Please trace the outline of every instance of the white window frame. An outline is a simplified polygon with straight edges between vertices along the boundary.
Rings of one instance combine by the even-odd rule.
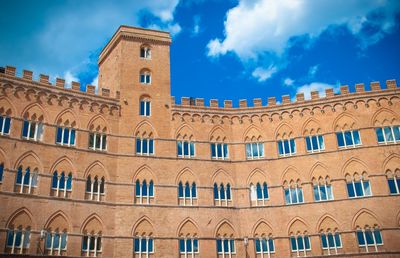
[[[18,229],[7,229],[7,233],[6,246],[7,248],[11,248],[11,254],[15,254],[16,253],[15,251],[16,249],[19,250],[19,254],[23,254],[24,250],[25,249],[29,249],[30,245],[31,234],[31,230],[29,228],[28,230],[24,228],[25,229],[20,229],[16,228]],[[13,231],[13,241],[11,246],[8,245],[8,235],[9,231]],[[16,241],[17,233],[20,232],[21,232],[21,236],[20,245],[18,246],[16,246]],[[24,245],[25,243],[25,236],[27,232],[29,232],[29,236],[28,234],[29,239],[26,245]]]
[[[221,245],[222,249],[221,252],[217,251],[218,255],[218,258],[221,254],[222,258],[225,258],[226,256],[230,258],[232,258],[233,257],[231,256],[236,254],[236,246],[234,243],[234,250],[232,250],[231,240],[235,241],[235,239],[233,238],[225,238],[223,237],[218,239],[222,240],[221,241]],[[225,250],[224,241],[224,240],[228,240],[228,250]]]
[[[255,244],[256,256],[257,258],[257,255],[260,255],[261,258],[264,258],[264,254],[267,254],[267,257],[270,258],[272,253],[273,255],[275,252],[275,246],[274,239],[269,237],[260,237],[255,239],[254,240]],[[267,250],[263,250],[262,240],[266,240]],[[273,240],[272,241],[274,248],[274,250],[272,251],[270,250],[269,241],[269,240]],[[257,251],[256,240],[259,240],[260,244],[260,251]]]
[[[321,152],[325,150],[324,136],[323,135],[316,134],[314,135],[310,135],[305,137],[308,138],[310,142],[311,150],[308,150],[307,147],[307,139],[306,142],[306,149],[308,153],[312,153]],[[316,137],[318,148],[319,149],[314,149],[313,143],[312,142],[312,138],[315,137]],[[319,137],[320,135],[322,138],[322,147]]]
[[[37,188],[38,182],[38,172],[35,168],[33,171],[29,170],[29,183],[27,184],[24,183],[25,178],[26,174],[26,167],[24,171],[23,166],[21,169],[22,176],[21,179],[21,183],[17,183],[16,181],[16,185],[20,187],[20,189],[19,193],[24,193],[24,189],[27,188],[28,188],[28,190],[27,194],[31,194],[34,192],[32,192],[34,188]]]
[[[292,247],[292,243],[290,243],[291,252],[294,253],[294,252],[296,253],[297,257],[300,257],[300,252],[302,252],[305,258],[307,255],[307,251],[311,251],[312,247],[311,246],[311,240],[309,235],[303,234],[298,234],[296,235],[292,235],[291,238],[294,237],[295,239],[296,246],[296,250],[293,250]],[[301,237],[304,249],[300,250],[299,249],[297,241],[297,239],[299,236]],[[306,248],[305,241],[305,237],[308,237],[309,245],[310,245],[308,249]],[[290,240],[291,242],[291,239]]]
[[[62,251],[66,251],[67,250],[68,240],[68,236],[67,232],[49,231],[48,230],[46,234],[51,236],[51,245],[49,249],[47,246],[47,239],[45,239],[45,249],[51,253],[48,254],[53,255],[55,254],[55,251],[59,257],[60,256]],[[59,234],[59,243],[58,247],[54,248],[53,246],[54,240],[55,235]],[[61,248],[62,244],[62,235],[65,234],[66,234],[66,243],[65,248]]]
[[[315,199],[316,202],[321,202],[334,200],[333,189],[333,188],[332,184],[327,184],[326,180],[323,181],[325,182],[321,185],[319,181],[316,185],[313,185],[313,196],[314,194],[314,187],[316,186],[318,190],[317,190],[318,192],[319,200],[317,200]],[[326,200],[322,200],[321,188],[324,187],[326,192],[327,199]],[[329,197],[328,190],[328,186],[330,186],[331,192],[331,200]]]
[[[342,241],[340,233],[336,231],[332,232],[330,231],[326,231],[328,232],[322,232],[321,235],[321,242],[322,248],[323,250],[327,250],[328,255],[331,255],[331,250],[333,249],[336,255],[337,253],[338,255],[338,249],[341,249],[342,247]],[[329,243],[328,236],[330,233],[333,237],[334,246],[332,247],[329,246]],[[323,247],[322,239],[322,235],[325,235],[327,246],[328,247]],[[340,241],[340,245],[337,245],[336,239],[335,235],[337,234],[338,236]]]
[[[135,142],[136,154],[136,155],[145,156],[154,156],[155,154],[155,142],[154,138],[141,138],[137,137]],[[150,140],[154,141],[153,142],[153,151],[154,152],[150,153]],[[140,152],[138,152],[137,147],[137,142],[138,138],[140,141]],[[147,142],[145,143],[147,146],[147,151],[145,154],[143,151],[144,142]]]
[[[24,136],[23,133],[24,128],[23,128],[22,129],[22,138],[27,140],[40,141],[42,140],[43,133],[44,127],[43,123],[39,122],[40,121],[24,120],[23,126],[24,127],[25,122],[29,123],[28,124],[27,136]],[[33,125],[34,127],[34,135],[31,139],[30,135],[32,127]],[[39,129],[40,127],[40,131]]]
[[[154,254],[155,247],[154,240],[154,239],[148,236],[145,237],[141,236],[137,236],[139,237],[135,237],[134,240],[135,242],[135,239],[139,239],[139,251],[135,251],[135,246],[134,249],[134,253],[138,255],[138,258],[143,258],[142,255],[146,255],[143,257],[149,258],[150,256],[150,254]],[[148,250],[149,248],[149,240],[152,239],[153,243],[153,250],[149,252]],[[145,238],[146,240],[146,247],[144,252],[142,249],[142,239]]]
[[[90,132],[89,135],[89,149],[96,151],[107,151],[107,135],[102,133],[94,132]],[[98,148],[96,147],[96,143],[97,137],[100,137],[100,147]],[[93,137],[93,146],[90,145],[90,138]],[[104,150],[103,147],[103,142],[105,139],[106,143]]]
[[[279,146],[278,149],[278,153],[280,157],[285,157],[292,156],[296,155],[297,151],[295,140],[295,138],[291,138],[287,139],[282,139],[278,141],[278,144],[281,145],[281,148],[283,152],[282,154],[280,153],[279,152]],[[289,148],[289,152],[287,154],[284,147],[284,142],[287,141],[288,141]],[[294,142],[294,152],[291,152],[291,140],[295,141]]]
[[[381,145],[388,144],[395,144],[399,143],[399,140],[396,140],[395,134],[394,131],[394,127],[398,127],[397,128],[400,132],[400,126],[396,125],[392,125],[390,126],[377,127],[376,129],[380,128],[382,131],[383,136],[384,140],[383,142],[379,142],[378,140],[378,144],[383,144]],[[393,137],[393,141],[388,141],[386,137],[386,135],[384,129],[386,128],[389,127],[391,129],[391,133]]]
[[[75,146],[77,141],[77,130],[75,128],[71,127],[58,126],[57,128],[56,126],[57,131],[56,132],[56,144],[58,145],[71,147],[69,146]],[[57,132],[60,127],[62,129],[61,136],[61,142],[57,142],[57,136],[58,132]],[[65,129],[68,129],[68,142],[66,145],[64,142],[65,133]],[[72,130],[76,131],[75,132],[75,137],[74,142],[75,143],[71,144],[71,138]]]
[[[265,204],[265,202],[269,200],[269,193],[267,198],[266,196],[265,198],[264,189],[264,183],[266,184],[267,188],[267,193],[268,191],[268,184],[265,183],[267,182],[261,182],[263,183],[258,182],[255,184],[251,183],[249,188],[250,192],[250,200],[255,202],[257,207],[258,206],[259,206],[258,202],[261,201],[263,207]],[[257,189],[257,184],[260,184],[261,190],[261,198],[258,198]]]
[[[343,130],[343,129],[339,132],[335,132],[337,133],[341,133],[342,138],[344,145],[345,146],[339,146],[339,142],[338,144],[338,148],[340,149],[355,148],[362,145],[361,133],[360,133],[359,129]],[[345,137],[345,132],[350,132],[353,144],[351,145],[347,145]],[[354,131],[357,131],[359,136],[359,144],[356,144],[355,141],[354,135]]]
[[[221,160],[228,160],[229,158],[229,153],[228,144],[223,142],[212,142],[211,144],[211,148],[213,143],[214,145],[214,149],[215,157],[214,155],[213,157],[211,152],[211,157],[212,159]],[[222,157],[218,156],[218,146],[221,146],[222,154],[221,152],[222,156],[220,156]],[[226,150],[226,154],[225,151],[225,145],[227,146]]]
[[[248,142],[245,144],[246,152],[246,158],[249,159],[253,160],[254,159],[261,159],[265,157],[265,155],[264,142]],[[257,150],[258,155],[256,156],[253,155],[253,144],[256,144]],[[250,156],[247,155],[247,146],[250,146]],[[260,151],[262,148],[262,156]]]
[[[355,182],[359,182],[353,178],[355,177],[353,175],[351,178],[351,182],[354,193],[355,196],[351,197],[350,196],[348,197],[352,199],[355,198],[361,198],[366,197],[373,196],[372,189],[370,182],[370,180],[363,180],[363,177],[361,177],[359,181],[360,181],[363,194],[364,195],[358,196],[357,193],[355,183]],[[364,187],[364,182],[367,181],[368,181],[369,185],[370,193],[371,194],[367,195]],[[346,182],[346,186],[347,188],[347,184],[351,183],[350,182]]]
[[[177,156],[180,158],[194,158],[196,155],[196,151],[195,142],[193,141],[182,140],[178,140],[177,143]],[[185,143],[189,144],[188,145],[188,155],[185,155],[184,146]],[[181,144],[182,152],[183,153],[179,154],[178,147],[179,144]],[[193,153],[191,153],[191,145],[193,145]]]
[[[140,100],[139,111],[139,115],[143,117],[150,117],[151,115],[151,101],[149,100]],[[142,112],[142,103],[144,103],[144,107],[143,114],[141,114]],[[149,107],[147,109],[147,103],[149,103]],[[147,114],[148,112],[148,116]]]
[[[214,198],[214,201],[218,202],[218,206],[222,206],[222,202],[224,202],[225,206],[228,206],[228,202],[229,203],[233,201],[232,187],[231,184],[229,184],[230,188],[230,199],[227,198],[227,192],[228,194],[227,188],[228,182],[225,186],[225,184],[222,184],[224,188],[224,194],[225,198],[223,199],[222,200],[220,191],[221,187],[221,184],[217,185],[218,192],[217,197],[217,199]],[[214,186],[213,189],[214,191]]]
[[[12,122],[12,121],[11,117],[10,117],[6,115],[0,115],[3,119],[2,127],[0,129],[0,135],[9,135],[11,130]],[[10,128],[8,133],[6,133],[4,132],[5,128],[5,124],[6,124],[5,122],[8,117],[10,120]]]
[[[144,71],[140,73],[140,83],[143,85],[151,85],[152,79],[152,77],[151,72],[147,71]],[[144,82],[142,82],[142,76],[144,76]]]
[[[290,202],[285,204],[290,205],[305,203],[304,202],[304,195],[303,191],[299,191],[299,189],[302,190],[302,187],[300,187],[297,185],[294,187],[288,186],[290,187],[283,189],[285,190],[289,189],[289,198]],[[292,195],[292,191],[295,191],[296,197],[297,195],[298,202],[294,203],[293,204]],[[302,202],[299,201],[299,196],[300,192],[302,196]],[[284,191],[285,197],[285,202],[286,200],[286,194]]]
[[[377,229],[375,228],[367,228],[368,231],[371,231],[373,240],[373,244],[369,244],[367,243],[366,232],[365,234],[366,229],[364,228],[357,230],[356,233],[357,234],[357,232],[361,231],[363,235],[364,243],[366,244],[362,245],[361,246],[359,242],[358,245],[360,247],[365,247],[365,250],[368,254],[369,252],[368,246],[373,246],[375,250],[375,252],[378,252],[378,246],[383,246],[384,244],[383,238],[381,233],[380,231],[381,237],[382,243],[377,243],[374,232]],[[357,235],[355,236],[358,238]],[[379,229],[377,230],[381,231]]]
[[[86,200],[97,201],[101,201],[101,196],[105,196],[105,187],[106,184],[105,177],[94,176],[93,179],[91,176],[91,187],[90,191],[87,191],[86,186],[88,177],[86,177],[85,186],[85,190],[86,194],[89,194],[89,199]],[[95,191],[94,193],[94,189],[95,177],[97,177],[97,184],[98,184],[96,193]],[[100,185],[101,187],[102,178],[104,178],[104,188],[103,186],[104,191],[102,194]]]
[[[97,234],[87,234],[83,236],[85,237],[86,235],[87,239],[87,249],[83,249],[83,246],[81,251],[85,253],[85,257],[91,257],[91,253],[93,253],[93,257],[97,257],[97,254],[102,252],[103,245],[102,240],[102,236]],[[90,251],[90,247],[91,239],[94,238],[94,249]],[[97,245],[98,241],[99,237],[101,242],[100,250],[97,250]],[[81,241],[84,241],[84,237],[83,240]]]
[[[397,182],[397,178],[398,179],[396,175],[397,174],[393,174],[393,177],[391,178],[387,177],[387,181],[389,182],[389,180],[394,180],[395,187],[396,191],[396,193],[391,193],[390,191],[390,187],[389,189],[390,195],[399,195],[400,193],[400,187]]]
[[[190,206],[192,206],[193,205],[195,200],[197,200],[197,183],[196,186],[196,197],[193,197],[193,187],[192,187],[194,182],[191,183],[193,184],[189,184],[189,196],[186,196],[186,182],[184,185],[181,180],[180,183],[182,184],[183,196],[181,197],[179,197],[179,184],[178,187],[178,198],[183,201],[183,206],[186,206],[188,201]]]
[[[198,239],[193,237],[189,238],[185,238],[187,237],[179,239],[180,240],[184,240],[184,249],[186,250],[182,251],[180,249],[180,245],[179,248],[179,252],[181,256],[184,255],[184,258],[195,258],[197,253],[198,255],[199,253],[200,248],[199,245],[199,241]],[[187,251],[187,240],[190,239],[192,247],[192,251],[190,252]],[[197,240],[197,245],[198,243],[197,250],[198,251],[194,251],[194,240]]]
[[[154,180],[150,179],[147,183],[147,179],[146,181],[147,189],[147,195],[143,195],[143,188],[142,190],[143,182],[144,180],[140,181],[139,179],[139,187],[140,185],[139,191],[139,195],[136,194],[136,188],[135,191],[135,196],[136,200],[139,200],[139,204],[150,204],[150,200],[155,198],[155,189]],[[153,181],[153,195],[150,195],[150,182]],[[146,199],[146,203],[143,202],[143,199]],[[136,187],[136,180],[135,182],[135,189]]]
[[[67,189],[67,182],[70,174],[71,174],[72,177],[72,173],[68,173],[67,175],[63,170],[60,174],[56,171],[53,172],[52,181],[54,177],[54,172],[57,172],[57,186],[55,187],[52,185],[51,189],[55,191],[56,191],[55,196],[60,197],[60,193],[63,193],[63,197],[66,198],[67,196],[67,192],[71,193],[72,191],[72,181],[71,184],[71,189]],[[64,173],[64,188],[60,188],[61,176],[62,173]]]
[[[151,48],[149,47],[141,47],[140,50],[140,58],[146,60],[151,60]],[[144,50],[144,56],[141,55],[142,49]]]

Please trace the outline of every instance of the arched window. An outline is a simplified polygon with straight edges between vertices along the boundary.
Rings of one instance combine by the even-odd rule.
[[[313,184],[314,200],[317,201],[322,201],[333,200],[333,196],[332,187],[330,180],[330,178],[328,176],[325,178],[320,177],[318,180],[314,178],[313,179]]]
[[[344,130],[341,131],[336,133],[338,143],[338,147],[341,148],[346,148],[359,146],[362,144],[361,141],[359,130],[347,130],[343,131]]]
[[[140,98],[140,110],[139,115],[142,116],[147,116],[147,117],[151,115],[151,101],[149,97],[144,97]]]
[[[342,248],[342,244],[340,235],[338,231],[334,231],[329,230],[321,232],[321,241],[323,250],[326,250],[328,255],[330,255],[332,251],[333,250],[335,254],[338,254],[338,249]]]
[[[42,137],[43,131],[43,125],[42,123],[38,121],[24,120],[22,132],[22,137],[25,139],[29,140],[40,141]]]
[[[22,166],[20,166],[17,171],[16,184],[16,191],[19,191],[19,193],[26,193],[30,194],[34,193],[34,189],[37,187],[37,182],[38,174],[37,169],[34,169],[32,173],[30,167],[27,167],[24,171]]]
[[[292,204],[304,203],[303,190],[301,187],[301,183],[300,180],[295,181],[291,180],[290,183],[287,184],[287,183],[284,184],[285,200],[287,205]]]
[[[82,242],[82,252],[84,256],[88,257],[93,256],[93,257],[97,257],[98,253],[102,252],[102,238],[101,233],[96,234],[87,232],[83,237]]]
[[[378,253],[378,246],[383,245],[383,242],[380,230],[378,227],[372,227],[366,226],[363,228],[357,228],[356,233],[357,238],[359,246],[365,248],[365,252],[369,252],[369,247],[373,246],[376,253],[377,251]]]
[[[89,134],[89,148],[93,150],[106,151],[107,147],[107,135],[103,133],[97,132],[92,132],[90,133]]]
[[[154,184],[153,180],[150,180],[148,184],[146,180],[143,180],[141,183],[139,179],[137,181],[136,179],[135,190],[136,203],[141,204],[151,204],[154,200]]]
[[[140,58],[145,59],[151,59],[151,48],[149,46],[145,45],[143,45],[142,47],[141,45],[140,52]]]
[[[11,118],[7,115],[4,114],[0,115],[0,135],[9,135],[10,131],[11,123]]]
[[[143,69],[140,73],[140,83],[143,84],[151,84],[151,72],[149,70],[145,69]]]
[[[298,258],[302,252],[303,254],[303,256],[307,256],[307,251],[309,251],[311,250],[311,246],[310,239],[307,233],[306,232],[304,233],[299,233],[296,235],[294,235],[290,236],[291,248],[292,252],[296,252],[297,256]]]
[[[58,230],[54,231],[48,230],[46,233],[45,248],[47,252],[49,255],[53,255],[58,254],[56,255],[61,255],[62,251],[66,251],[67,245],[67,232],[65,231],[60,231]]]
[[[396,125],[394,126],[390,126],[380,127],[376,128],[376,132],[378,143],[380,144],[399,143],[400,141],[400,126]]]
[[[400,169],[396,169],[395,173],[392,173],[390,170],[387,174],[387,177],[390,194],[396,195],[400,194]]]
[[[187,205],[192,205],[196,204],[197,196],[197,187],[195,182],[193,182],[190,186],[189,182],[187,182],[184,184],[180,181],[178,185],[178,192],[179,204],[184,206]]]
[[[93,181],[90,174],[87,178],[86,183],[86,187],[85,196],[87,200],[100,201],[104,200],[105,194],[105,178],[103,177],[99,178],[99,176],[94,176]]]
[[[360,197],[371,196],[372,194],[370,184],[367,173],[363,173],[362,175],[358,175],[358,173],[354,173],[354,176],[346,175],[346,177],[348,194],[349,198],[356,198]]]
[[[252,139],[251,142],[246,143],[246,155],[247,159],[259,159],[264,157],[264,143],[258,140],[254,139]]]
[[[228,183],[226,184],[226,188],[223,183],[220,183],[219,187],[216,182],[215,184],[214,182],[214,204],[218,206],[226,206],[230,205],[232,201],[231,188],[230,184]]]
[[[62,145],[70,146],[74,146],[75,145],[76,131],[74,128],[70,127],[64,127],[59,126],[57,129],[56,143]]]
[[[177,142],[177,151],[178,157],[185,158],[191,158],[195,156],[195,144],[193,141],[179,140]]]
[[[268,187],[266,183],[267,182],[259,183],[261,182],[257,182],[255,186],[252,182],[250,185],[250,196],[252,204],[253,205],[257,206],[261,205],[265,205],[265,200],[266,202],[269,198]]]
[[[294,137],[289,139],[282,139],[277,141],[278,146],[279,156],[285,157],[287,156],[291,156],[296,154],[296,146]]]
[[[31,231],[30,227],[23,228],[21,226],[17,228],[9,228],[7,231],[7,236],[6,247],[9,251],[9,253],[14,254],[24,254],[29,247],[30,239],[30,231]]]
[[[61,196],[65,198],[71,193],[72,189],[72,173],[66,174],[64,171],[59,174],[56,170],[53,174],[52,181],[52,186],[51,188],[53,196],[61,197]]]
[[[257,257],[259,257],[264,258],[264,254],[267,254],[268,257],[270,257],[272,253],[276,252],[275,251],[275,247],[273,238],[270,236],[263,236],[255,238],[255,246]]]
[[[139,155],[145,155],[149,156],[150,155],[154,155],[154,142],[153,138],[141,138],[137,137],[136,140],[136,154]]]

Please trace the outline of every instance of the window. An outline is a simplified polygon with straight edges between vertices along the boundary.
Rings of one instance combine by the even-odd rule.
[[[310,153],[319,152],[325,149],[324,140],[323,136],[321,135],[314,135],[312,136],[307,136],[306,138],[306,142],[307,152],[312,152]]]
[[[31,140],[37,141],[41,140],[43,132],[43,124],[39,122],[25,120],[23,124],[22,137],[26,139]]]
[[[186,257],[195,258],[195,254],[199,252],[198,239],[194,238],[186,238],[182,239],[179,239],[179,246],[180,254],[184,256],[186,258]]]
[[[154,185],[153,180],[150,180],[150,182],[148,184],[145,179],[144,181],[143,179],[142,184],[138,179],[136,182],[135,189],[136,203],[143,204],[143,203],[148,204],[150,204],[152,199],[154,198]],[[145,198],[145,203],[144,201]]]
[[[177,147],[178,157],[186,158],[190,158],[195,156],[195,143],[190,141],[177,141]]]
[[[295,204],[302,203],[304,202],[303,197],[303,191],[299,184],[291,184],[293,185],[289,186],[284,190],[285,194],[285,198],[286,204]]]
[[[147,59],[151,59],[151,49],[149,47],[145,46],[144,46],[140,48],[140,58]]]
[[[8,229],[7,232],[7,240],[6,247],[11,250],[10,251],[11,254],[19,253],[20,254],[24,254],[24,248],[25,250],[29,248],[30,236],[30,228],[24,229],[19,228],[17,229]]]
[[[246,155],[247,159],[258,159],[264,157],[264,144],[259,142],[255,142],[251,143],[246,143]]]
[[[217,251],[218,255],[222,254],[222,257],[226,257],[224,256],[227,255],[230,257],[233,254],[235,254],[235,246],[234,239],[230,238],[224,239],[226,238],[221,238],[216,240],[217,244]]]
[[[151,73],[148,71],[142,71],[140,74],[140,83],[143,84],[151,84]]]
[[[57,131],[56,142],[57,144],[71,146],[75,145],[76,132],[75,129],[66,127],[57,127]]]
[[[349,197],[352,198],[368,196],[372,196],[369,180],[366,179],[366,175],[362,175],[364,176],[357,177],[359,176],[351,177],[351,181],[347,180],[347,188]]]
[[[143,116],[150,116],[151,112],[151,102],[148,100],[140,100],[140,115]]]
[[[379,228],[367,228],[363,229],[358,229],[356,232],[359,247],[365,247],[366,252],[370,252],[369,251],[368,247],[373,245],[376,252],[378,251],[378,247],[379,245],[383,245],[383,242],[381,234]]]
[[[228,151],[228,144],[224,143],[211,143],[211,155],[212,159],[219,159],[224,160],[228,159],[229,156]]]
[[[351,131],[347,131],[337,132],[336,134],[339,148],[343,148],[354,147],[358,146],[362,144],[361,141],[360,135],[358,130],[349,130]]]
[[[295,140],[293,139],[288,139],[284,140],[279,140],[278,142],[278,146],[279,156],[285,157],[288,156],[295,155],[296,153],[296,147]]]
[[[154,242],[153,238],[147,237],[148,236],[142,237],[144,236],[140,236],[135,238],[134,239],[134,250],[135,254],[138,254],[140,258],[142,254],[147,256],[145,257],[149,257],[148,254],[153,253],[154,253]]]
[[[3,180],[4,167],[4,163],[1,163],[0,166],[0,184]]]
[[[178,193],[179,203],[183,205],[188,205],[186,204],[192,205],[195,203],[194,202],[197,198],[197,189],[196,184],[194,181],[191,186],[187,181],[183,186],[182,182],[179,182],[178,187]]]
[[[136,138],[136,154],[141,155],[153,155],[154,153],[154,140],[151,138]]]
[[[311,250],[311,246],[309,236],[301,234],[298,234],[300,235],[290,237],[291,247],[292,252],[296,252],[298,257],[300,256],[300,252],[304,252],[303,253],[305,257],[307,254],[306,252],[310,250]]]
[[[107,147],[107,135],[99,133],[94,133],[94,132],[89,134],[89,149],[102,151],[106,151]]]
[[[20,193],[27,193],[29,194],[33,193],[33,187],[34,189],[37,185],[37,180],[38,174],[37,176],[37,172],[35,169],[32,173],[30,167],[27,167],[24,172],[22,166],[20,166],[17,171],[16,185],[19,190]]]
[[[332,248],[335,252],[336,255],[337,253],[337,249],[342,248],[341,240],[340,235],[338,232],[333,232],[335,233],[329,232],[323,232],[321,235],[321,237],[322,247],[325,251],[326,249],[329,256],[331,254],[331,250]]]
[[[228,203],[231,202],[232,199],[231,194],[231,188],[229,183],[228,183],[225,188],[223,183],[221,183],[219,187],[218,187],[217,183],[214,183],[214,200],[216,205],[222,206],[222,203],[224,203],[226,207],[227,205],[228,207]]]
[[[388,174],[388,182],[390,193],[391,194],[400,194],[400,177],[396,175],[392,175],[390,178]],[[1,168],[0,166],[0,170],[1,172]],[[0,180],[1,182],[1,178]]]
[[[63,171],[59,175],[57,171],[56,170],[53,174],[52,181],[52,189],[53,195],[58,197],[62,196],[65,198],[67,197],[67,193],[71,192],[72,188],[72,175],[70,172],[67,176]]]
[[[7,116],[3,115],[1,115],[0,118],[0,135],[7,135],[11,132],[10,131],[11,118]]]
[[[400,126],[386,126],[388,127],[376,128],[376,132],[377,138],[379,144],[398,143],[400,140]]]
[[[105,194],[104,188],[105,184],[105,178],[103,177],[102,176],[100,180],[98,176],[94,176],[93,181],[90,174],[87,178],[86,183],[86,199],[88,200],[92,200],[101,201],[103,197]]]
[[[275,248],[273,239],[268,237],[262,237],[260,238],[256,238],[255,240],[255,244],[256,254],[262,254],[261,257],[265,257],[264,256],[263,254],[267,254],[269,256],[270,254],[275,252]]]
[[[67,233],[65,232],[57,232],[59,231],[53,232],[49,231],[46,233],[45,248],[50,255],[61,255],[62,251],[67,249]]]
[[[268,188],[267,184],[265,182],[261,184],[258,182],[256,185],[252,184],[250,186],[250,196],[252,203],[253,205],[253,203],[257,206],[261,205],[265,205],[265,201],[269,199]]]
[[[314,200],[318,202],[318,201],[322,201],[333,200],[332,186],[331,185],[329,181],[328,180],[330,179],[325,179],[320,178],[320,179],[318,182],[314,182],[313,190],[314,194]]]
[[[102,239],[100,235],[85,235],[84,237],[83,235],[82,246],[82,251],[85,257],[93,256],[96,257],[98,253],[102,251]]]

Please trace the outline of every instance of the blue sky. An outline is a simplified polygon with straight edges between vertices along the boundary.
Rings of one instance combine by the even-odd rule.
[[[323,90],[329,86],[337,90],[340,85],[368,84],[372,81],[380,81],[382,85],[388,79],[400,79],[400,1],[396,0],[187,0],[124,0],[120,1],[92,0],[81,1],[75,0],[42,0],[32,1],[15,0],[3,2],[0,11],[0,21],[3,26],[0,41],[0,66],[11,65],[21,69],[33,70],[36,76],[42,73],[50,75],[54,81],[55,76],[66,78],[67,82],[77,80],[84,84],[96,83],[98,54],[120,24],[171,31],[173,38],[171,49],[171,93],[178,99],[183,96],[220,99],[220,105],[224,99],[233,99],[237,106],[238,99],[262,98],[264,103],[269,96],[276,96],[279,101],[281,95],[289,94],[293,96],[298,92],[309,94],[310,90]]]

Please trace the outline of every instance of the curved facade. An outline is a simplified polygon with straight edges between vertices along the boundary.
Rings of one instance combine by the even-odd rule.
[[[328,89],[324,98],[313,92],[309,101],[300,93],[294,100],[284,95],[279,105],[274,98],[268,99],[268,106],[257,98],[249,108],[246,101],[240,101],[239,107],[232,107],[232,101],[224,101],[223,107],[214,99],[206,107],[202,99],[182,98],[180,105],[170,96],[169,47],[171,40],[168,33],[121,26],[101,53],[99,60],[99,93],[90,84],[84,93],[74,81],[70,88],[65,88],[65,81],[58,78],[53,86],[46,75],[40,75],[38,81],[32,79],[32,71],[23,71],[22,77],[17,77],[15,68],[7,66],[0,75],[0,130],[0,247],[3,254],[13,254],[120,257],[286,257],[331,255],[376,256],[396,257],[400,255],[400,144],[400,96],[396,82],[391,79],[383,89],[376,81],[367,91],[362,84],[356,85],[356,92],[349,92],[347,85],[342,87],[339,95]]]

